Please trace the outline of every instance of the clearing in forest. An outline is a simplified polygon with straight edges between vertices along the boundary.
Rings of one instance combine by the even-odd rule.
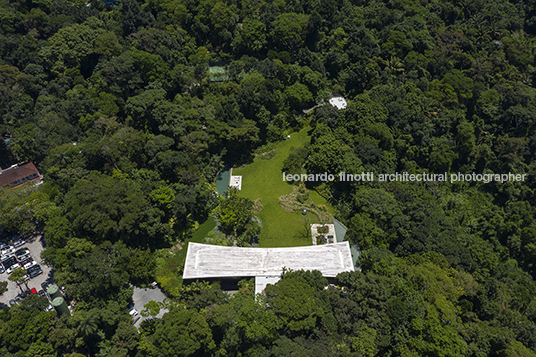
[[[284,160],[288,157],[291,147],[298,147],[309,143],[310,139],[307,133],[310,128],[306,127],[299,132],[291,134],[290,138],[280,143],[277,147],[275,156],[269,159],[264,158],[259,154],[252,163],[239,168],[233,168],[233,175],[242,175],[242,187],[238,195],[254,200],[261,199],[262,208],[256,215],[262,220],[262,229],[259,241],[260,247],[285,247],[311,245],[310,224],[319,223],[316,215],[311,213],[304,215],[300,212],[291,212],[282,208],[279,201],[280,197],[290,195],[293,191],[293,185],[283,181],[282,170]]]

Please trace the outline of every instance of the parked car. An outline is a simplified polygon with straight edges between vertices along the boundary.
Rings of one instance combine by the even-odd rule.
[[[41,286],[44,291],[47,292],[49,286],[46,282],[42,282],[44,283],[41,283]]]
[[[2,242],[1,244],[0,242],[0,251],[5,249],[9,247],[10,246],[6,243]]]
[[[16,263],[12,265],[7,269],[6,270],[7,273],[10,274],[16,269],[20,268],[20,265],[17,263]]]
[[[15,248],[11,246],[9,246],[1,251],[1,255],[4,255],[11,254],[15,252]]]
[[[4,255],[2,254],[0,258],[1,261],[3,262],[11,258],[12,257],[14,256],[11,254]]]
[[[37,265],[30,267],[27,271],[27,272],[30,276],[32,278],[36,277],[38,275],[43,274],[43,272],[40,266],[38,265]]]
[[[37,262],[36,262],[32,260],[32,261],[29,262],[23,265],[24,269],[27,270],[33,266],[37,265]],[[22,264],[21,262],[20,264]]]
[[[5,266],[6,263],[10,264],[9,263],[10,261],[14,262],[18,262],[17,261],[16,257],[12,254],[10,254],[2,256],[1,260]]]
[[[16,250],[15,253],[16,256],[20,256],[30,253],[29,249],[27,248],[23,248]]]
[[[31,288],[30,292],[32,293],[30,294],[37,294],[37,292],[36,288]]]
[[[32,279],[38,276],[39,275],[43,274],[43,271],[40,269],[36,269],[38,270],[35,270],[29,273],[31,279],[32,277]]]
[[[33,258],[30,257],[30,258],[24,260],[19,262],[20,265],[24,266],[29,263],[33,261]]]
[[[2,264],[0,264],[0,274],[2,274],[6,271],[5,270]]]
[[[16,304],[15,300],[11,299],[9,302],[9,305],[12,306]]]
[[[15,257],[13,256],[8,256],[6,259],[2,260],[2,263],[4,267],[6,270],[13,265],[17,263],[17,261]]]
[[[133,317],[137,316],[138,315],[138,311],[135,309],[131,309],[133,310],[130,310],[129,314]]]
[[[40,265],[36,264],[37,265],[34,265],[28,269],[28,273],[29,272],[36,270],[40,270],[41,269]]]
[[[50,304],[49,303],[48,307],[47,307],[43,310],[46,312],[53,310],[53,306]]]
[[[25,240],[21,239],[17,239],[17,240],[13,242],[13,247],[16,248],[17,248],[23,245],[24,243],[25,245]]]
[[[19,262],[25,261],[26,260],[30,258],[31,258],[31,257],[30,253],[26,253],[26,254],[18,256],[17,257]]]
[[[2,263],[4,267],[6,270],[13,265],[17,263],[17,259],[14,256],[10,255],[11,256],[6,256],[5,259],[2,260]]]
[[[38,292],[38,296],[39,295],[43,297],[47,297],[45,291],[43,290],[39,290]]]

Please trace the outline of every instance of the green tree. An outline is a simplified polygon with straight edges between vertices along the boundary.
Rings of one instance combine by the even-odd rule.
[[[27,281],[24,277],[27,275],[25,270],[21,267],[17,269],[16,269],[12,272],[8,278],[10,281],[14,282],[18,285],[21,290],[21,292],[23,292],[22,285],[23,283],[25,285],[27,290],[29,291],[30,290],[28,286]]]
[[[355,241],[361,249],[368,249],[374,247],[378,247],[387,246],[388,242],[382,234],[377,230],[374,222],[368,213],[358,213],[351,218],[349,226],[349,234]]]
[[[359,330],[358,336],[354,337],[349,337],[352,344],[352,350],[359,353],[362,356],[367,357],[371,357],[375,355],[376,351],[375,346],[375,342],[377,334],[376,330],[368,327],[366,324],[363,324]]]
[[[274,23],[274,28],[272,35],[276,41],[276,42],[286,46],[287,49],[293,52],[297,51],[304,43],[304,37],[309,16],[304,14],[290,13],[285,13],[278,16]]]
[[[325,125],[319,124],[316,128],[309,147],[310,155],[305,165],[307,172],[314,174],[321,174],[325,172],[329,174],[337,175],[341,172],[358,173],[363,170],[360,161],[357,157],[353,149],[329,128]]]
[[[536,356],[536,353],[523,345],[521,342],[517,341],[511,341],[509,345],[505,350],[501,351],[501,356],[508,357],[532,357]]]
[[[213,310],[207,312],[207,319],[213,330],[215,341],[219,337],[222,339],[220,345],[230,354],[237,354],[241,353],[248,354],[260,347],[270,345],[278,336],[278,319],[272,310],[266,308],[266,304],[265,299],[260,297],[254,298],[253,283],[244,284],[239,282],[240,290],[230,299],[228,304],[222,304],[215,306]]]
[[[95,315],[86,314],[76,319],[76,329],[81,337],[86,338],[93,335],[97,332],[98,328],[97,319]]]
[[[231,188],[228,194],[228,198],[222,200],[220,204],[220,210],[218,219],[227,233],[233,233],[235,237],[239,236],[245,228],[247,223],[249,222],[253,215],[252,210],[253,206],[253,202],[249,199],[237,196]]]
[[[77,311],[68,319],[68,324],[76,333],[77,338],[75,343],[81,353],[83,351],[92,354],[96,344],[95,342],[102,337],[97,335],[99,321],[98,316],[89,311],[80,310],[82,311]]]
[[[453,161],[457,158],[457,154],[446,144],[442,144],[440,147],[433,151],[430,155],[430,164],[431,168],[435,170],[435,172],[441,172],[450,171]]]
[[[46,62],[53,66],[59,71],[65,68],[64,66],[71,67],[75,67],[84,59],[94,53],[96,41],[99,36],[105,33],[103,29],[104,25],[101,21],[95,18],[91,18],[82,24],[75,24],[61,29],[49,39],[49,45],[41,50],[40,55]]]
[[[81,237],[88,237],[91,242],[98,243],[108,240],[113,241],[122,240],[131,244],[146,246],[155,245],[158,241],[171,233],[171,227],[160,220],[166,215],[163,211],[150,205],[146,196],[132,183],[93,172],[88,177],[77,182],[67,195],[65,207],[68,212],[66,216],[72,222],[75,234]]]
[[[162,81],[168,75],[169,69],[168,65],[165,62],[160,55],[149,53],[145,51],[133,50],[129,52],[129,53],[133,60],[134,66],[144,82],[148,83],[156,81]]]
[[[238,27],[236,36],[234,37],[233,46],[237,53],[246,53],[252,55],[260,52],[267,43],[266,30],[266,25],[259,21],[249,18],[244,20],[240,27]]]
[[[112,56],[117,56],[121,54],[122,50],[121,46],[114,32],[109,31],[98,35],[95,41],[94,52],[101,55]]]
[[[94,301],[100,301],[112,298],[118,298],[126,284],[129,282],[128,266],[128,262],[131,257],[131,251],[122,243],[118,242],[113,244],[106,242],[92,249],[90,253],[84,255],[73,259],[68,268],[59,273],[57,278],[61,283],[66,285],[72,293],[73,297],[79,298],[89,302]]]
[[[144,305],[144,310],[140,311],[141,315],[145,317],[149,317],[149,316],[153,319],[155,319],[158,314],[160,313],[161,309],[161,303],[154,301],[150,300],[147,304]]]
[[[138,95],[129,98],[125,108],[127,112],[134,120],[135,126],[139,128],[143,128],[149,125],[157,124],[162,118],[156,116],[156,108],[161,105],[164,104],[166,92],[162,89],[154,89],[145,91]]]
[[[228,29],[234,27],[234,25],[238,20],[237,16],[234,12],[238,9],[233,5],[230,6],[225,3],[221,1],[217,1],[214,5],[210,12],[210,19],[215,30],[221,33],[226,30],[228,31]]]
[[[186,356],[210,354],[216,347],[211,330],[203,314],[194,309],[189,310],[180,307],[173,308],[161,319],[157,321],[154,334],[150,336],[149,341],[157,350],[160,356]]]
[[[512,64],[517,66],[521,68],[525,68],[529,64],[534,62],[534,56],[533,51],[528,50],[531,46],[527,42],[528,39],[524,37],[504,36],[501,40],[504,44],[506,48],[505,53],[508,59]]]
[[[43,357],[56,357],[57,355],[56,351],[55,351],[53,346],[50,343],[42,341],[38,341],[40,342],[34,342],[26,352],[25,356],[28,357],[38,356]]]
[[[268,285],[265,290],[268,305],[272,308],[277,317],[281,320],[282,326],[294,333],[307,333],[317,326],[317,324],[324,315],[324,310],[320,301],[315,295],[315,289],[309,285],[303,277],[297,276],[287,277],[282,279],[274,285]]]
[[[472,98],[473,94],[472,92],[473,90],[474,84],[472,79],[464,75],[461,71],[455,69],[448,73],[443,77],[443,82],[451,86],[454,90],[459,96],[461,101]]]
[[[283,166],[282,171],[286,173],[295,174],[301,174],[303,171],[303,167],[307,158],[310,153],[307,147],[299,147],[297,148],[291,147],[289,151],[289,155],[283,162]]]
[[[240,299],[240,303],[237,301],[231,300],[230,304],[234,305],[236,302],[240,309],[237,313],[237,328],[241,331],[247,342],[252,343],[252,342],[265,341],[267,342],[272,341],[276,338],[277,334],[278,323],[276,315],[271,310],[266,310],[262,300],[258,301],[254,299],[241,299],[237,296],[237,300]]]
[[[1,346],[10,352],[24,354],[34,343],[45,342],[52,328],[51,323],[55,317],[55,312],[43,312],[44,308],[48,305],[47,299],[35,294],[30,294],[17,305],[8,309],[4,309],[0,315],[0,336]]]
[[[130,278],[131,283],[137,286],[146,286],[150,284],[155,280],[156,276],[156,263],[154,253],[148,248],[144,250],[135,248],[131,250],[131,256],[128,262],[128,271]]]
[[[226,246],[232,246],[233,242],[230,238],[232,237],[226,237],[225,235],[219,236],[216,232],[212,231],[211,230],[203,240],[204,243],[208,244]]]
[[[0,295],[2,295],[6,292],[8,291],[7,285],[9,284],[5,281],[1,282],[0,283]]]
[[[440,297],[436,299],[435,304],[427,304],[426,311],[426,315],[425,319],[419,318],[412,320],[412,329],[416,336],[410,340],[411,348],[418,353],[425,353],[428,351],[437,356],[448,356],[452,354],[463,355],[467,349],[467,345],[463,339],[458,333],[456,328],[459,324],[456,312],[456,307],[445,299]]]
[[[290,106],[294,109],[301,109],[308,105],[310,105],[313,101],[313,95],[306,86],[300,83],[296,83],[291,86],[285,89],[285,96]]]
[[[12,189],[5,186],[0,189],[0,224],[6,232],[15,233],[31,233],[35,228],[35,224],[32,219],[34,215],[34,209],[42,203],[48,201],[48,197],[27,183],[27,184]]]
[[[458,143],[458,147],[464,156],[469,156],[473,153],[475,146],[476,138],[474,134],[474,128],[472,123],[463,122],[457,126],[457,134],[456,138]]]
[[[141,7],[139,3],[135,0],[127,0],[122,2],[121,3],[121,28],[123,36],[127,36],[134,32],[141,26],[147,26],[152,23],[154,19],[153,15],[145,11]]]
[[[122,355],[126,356],[134,354],[137,350],[139,338],[139,334],[136,328],[129,319],[123,319],[118,324],[114,334],[111,339],[110,343],[111,347],[107,354],[107,355],[122,356]]]
[[[170,188],[166,186],[162,186],[152,191],[150,196],[152,200],[164,209],[168,209],[171,208],[171,203],[175,200],[175,196],[173,190]]]

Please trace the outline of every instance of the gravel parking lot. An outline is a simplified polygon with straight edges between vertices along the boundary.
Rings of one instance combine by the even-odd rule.
[[[41,267],[43,274],[30,279],[27,284],[30,289],[34,288],[39,291],[41,288],[40,284],[46,281],[49,285],[53,282],[53,270],[49,267],[43,264],[41,258],[41,253],[44,248],[44,242],[42,237],[40,234],[36,234],[25,238],[26,243],[16,249],[24,248],[28,248],[32,257]],[[9,301],[12,299],[21,299],[22,297],[20,288],[13,282],[9,281],[7,271],[0,275],[0,281],[8,281],[8,291],[1,295],[0,296],[0,309],[9,305]],[[25,284],[22,284],[22,288],[26,290]]]

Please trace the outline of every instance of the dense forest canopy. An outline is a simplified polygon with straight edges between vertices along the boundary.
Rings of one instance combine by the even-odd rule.
[[[529,0],[389,0],[219,0],[136,0],[100,1],[0,0],[0,167],[33,161],[46,179],[42,185],[0,189],[0,227],[4,236],[43,230],[48,244],[41,257],[56,270],[55,277],[78,302],[73,316],[56,318],[38,295],[0,312],[0,356],[9,356],[415,356],[536,356],[536,62],[536,3]],[[251,245],[261,228],[253,218],[254,203],[234,195],[224,199],[214,191],[215,176],[227,165],[250,163],[256,150],[273,145],[301,128],[309,128],[310,143],[293,150],[280,170],[295,173],[373,172],[527,174],[524,182],[332,182],[308,184],[335,208],[338,218],[348,226],[350,239],[362,249],[361,272],[340,274],[332,286],[317,272],[287,272],[279,283],[268,287],[265,296],[254,299],[252,281],[242,281],[240,291],[230,298],[215,285],[196,283],[171,291],[165,317],[145,321],[138,332],[125,309],[131,301],[132,285],[148,286],[155,278],[157,268],[179,273],[162,250],[190,237],[199,224],[216,214],[226,233],[242,245]],[[324,104],[305,115],[301,110],[326,102],[334,94],[349,100],[345,111]],[[150,312],[154,317],[162,306],[151,306]]]

